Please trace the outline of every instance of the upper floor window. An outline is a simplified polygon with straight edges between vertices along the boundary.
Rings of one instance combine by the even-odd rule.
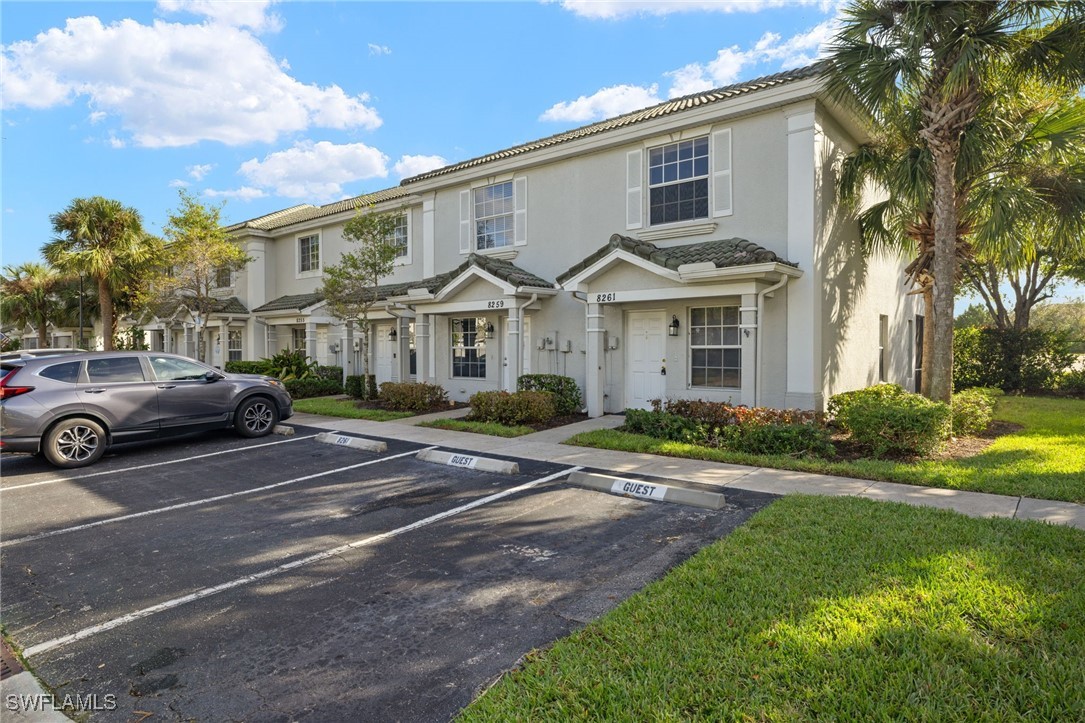
[[[311,235],[298,238],[298,269],[299,273],[312,272],[320,271],[320,239],[319,235]]]
[[[649,149],[649,212],[651,225],[705,218],[709,216],[709,149],[708,136]]]
[[[513,183],[510,181],[480,188],[474,189],[474,209],[476,250],[504,247],[512,245],[514,236],[514,206]]]
[[[223,267],[216,270],[215,275],[215,286],[218,288],[226,288],[232,286],[232,273],[230,269],[226,267]]]
[[[460,253],[506,248],[527,243],[527,177],[519,177],[507,181],[462,191],[460,197]]]
[[[396,258],[404,258],[409,256],[409,232],[408,217],[406,213],[397,218],[393,236],[390,240],[392,244],[396,249]]]

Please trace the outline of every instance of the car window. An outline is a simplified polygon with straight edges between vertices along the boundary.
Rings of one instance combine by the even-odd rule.
[[[138,357],[108,357],[87,360],[87,375],[91,383],[107,383],[145,381],[145,377]]]
[[[50,366],[43,369],[39,372],[39,376],[62,382],[74,384],[78,381],[81,362],[75,361]]]
[[[167,381],[198,380],[203,379],[208,369],[201,365],[185,360],[168,357],[151,357],[150,362],[158,381]]]

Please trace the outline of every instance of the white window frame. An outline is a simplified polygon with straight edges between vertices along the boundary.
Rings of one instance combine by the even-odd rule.
[[[320,232],[298,234],[295,239],[294,247],[295,253],[295,278],[311,278],[320,276],[323,268],[323,245]],[[302,253],[301,251],[302,241],[311,239],[315,239],[317,246],[317,264],[315,268],[311,268],[306,270],[302,270]]]
[[[640,147],[626,152],[625,174],[626,186],[626,229],[680,229],[687,226],[693,227],[706,224],[716,218],[733,215],[732,148],[732,131],[731,127],[714,129],[709,125],[684,130],[676,137],[669,135],[658,136],[644,140]],[[651,224],[651,191],[650,156],[652,150],[681,142],[694,141],[703,138],[708,138],[708,215],[704,217]]]
[[[527,244],[527,178],[523,176],[515,177],[510,176],[487,183],[480,183],[460,192],[460,253],[499,254]],[[477,194],[491,188],[510,184],[512,193],[508,200],[510,208],[499,214],[480,215]],[[511,225],[506,225],[503,232],[508,240],[503,244],[480,249],[478,226],[480,220],[511,217]]]
[[[224,267],[215,270],[215,279],[214,277],[215,288],[220,289],[233,288],[233,271]],[[227,282],[224,284],[221,283],[221,277],[226,275]]]
[[[708,221],[712,216],[712,191],[711,187],[712,169],[711,138],[707,134],[649,147],[646,152],[647,168],[646,201],[648,226],[655,227],[683,223],[692,223]],[[652,221],[652,194],[653,190],[679,186],[704,180],[705,194],[704,198],[705,210],[704,214],[667,221]],[[670,167],[674,167],[676,177],[669,180],[665,177],[653,183],[653,167],[652,156],[656,153],[665,154],[673,146],[675,157],[673,161],[664,160],[658,170],[662,176]],[[703,142],[703,156],[696,155],[688,159],[680,160],[678,155],[686,146],[696,153],[696,146]],[[704,173],[695,173],[696,161],[703,157]],[[681,176],[682,168],[689,163],[691,175]]]
[[[404,235],[404,243],[401,247],[397,242],[395,231],[391,240],[392,245],[396,247],[397,253],[394,263],[397,265],[408,265],[412,263],[412,213],[408,210],[399,216],[397,220],[397,232],[399,228],[399,220],[403,219]]]
[[[690,388],[717,390],[741,390],[742,380],[741,310],[739,305],[729,304],[713,304],[701,306],[691,307],[687,310],[687,320],[689,332],[687,339],[687,370]],[[721,359],[720,386],[694,383],[694,350],[719,350]],[[709,309],[720,309],[721,323],[718,327],[720,331],[720,343],[708,343],[708,329],[717,327],[706,322]],[[700,309],[705,310],[705,324],[696,326],[705,328],[706,339],[700,344],[694,344],[694,311]],[[725,352],[738,350],[739,358],[737,367],[723,365]],[[724,384],[724,370],[738,370],[738,384],[731,386]],[[724,343],[727,333],[730,329],[734,329],[734,343]],[[733,309],[733,323],[726,323],[726,309]]]
[[[486,380],[488,371],[485,354],[486,344],[485,328],[488,322],[485,317],[456,317],[449,320],[449,332],[450,366],[449,373],[451,379],[475,379]],[[465,356],[468,350],[473,350],[477,355],[480,350],[483,352],[482,359],[470,362],[481,368],[482,375],[459,375],[455,373],[456,365],[455,360],[457,350],[462,350]],[[475,322],[475,330],[468,332],[462,331],[456,332],[456,321],[471,320]],[[474,344],[468,345],[462,343],[466,334],[474,334]],[[456,333],[461,335],[461,343],[457,344]]]
[[[308,349],[308,340],[306,330],[305,328],[301,328],[291,327],[291,350],[294,351],[301,350],[307,353]],[[298,346],[299,337],[302,345]]]
[[[227,329],[227,361],[241,361],[243,358],[243,329]]]

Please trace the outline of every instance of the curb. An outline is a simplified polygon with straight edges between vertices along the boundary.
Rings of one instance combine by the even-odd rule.
[[[639,480],[635,480],[597,473],[574,472],[569,475],[568,483],[627,497],[682,504],[716,510],[721,509],[725,504],[724,494],[703,491]]]
[[[362,438],[343,435],[336,431],[319,433],[314,439],[319,442],[341,446],[345,446],[354,449],[371,452],[385,452],[387,449],[387,444],[382,441],[376,441]]]
[[[518,463],[490,458],[442,451],[434,449],[420,451],[416,456],[419,460],[461,468],[506,474],[519,474],[519,468]]]

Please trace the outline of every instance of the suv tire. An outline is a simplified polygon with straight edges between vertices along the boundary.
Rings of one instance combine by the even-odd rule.
[[[234,420],[234,425],[238,432],[243,436],[252,438],[265,436],[271,433],[279,420],[279,413],[275,402],[265,396],[253,396],[243,401],[236,410]]]
[[[101,425],[92,420],[84,418],[74,418],[64,420],[51,428],[44,438],[41,452],[49,462],[58,467],[67,469],[83,467],[94,463],[105,453],[107,444],[106,434]]]

